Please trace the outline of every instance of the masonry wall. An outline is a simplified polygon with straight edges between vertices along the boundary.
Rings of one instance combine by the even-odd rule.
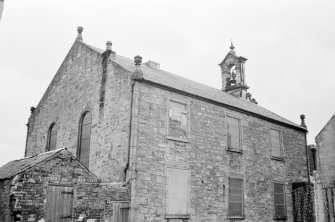
[[[0,221],[3,222],[10,221],[11,216],[10,207],[10,180],[0,180]]]
[[[324,185],[330,184],[331,183],[335,181],[335,161],[334,163],[335,155],[335,114],[324,127],[315,139],[317,152],[319,176],[319,178]]]
[[[101,183],[89,184],[85,183],[81,183],[76,186],[75,192],[76,196],[75,195],[73,218],[79,221],[87,221],[88,219],[109,222],[114,220],[113,213],[114,215],[113,206],[114,204],[119,202],[130,201],[130,192],[128,187],[123,187],[122,184]]]
[[[123,171],[127,160],[130,92],[130,80],[127,71],[116,65],[110,59],[103,70],[102,55],[79,41],[76,41],[72,47],[41,100],[29,120],[29,127],[27,145],[27,156],[32,155],[46,151],[48,129],[53,122],[56,122],[57,134],[56,148],[68,148],[75,156],[77,152],[79,127],[80,118],[85,111],[89,111],[92,115],[90,151],[90,160],[89,167],[97,176],[105,181],[121,181],[123,178]]]
[[[165,221],[166,207],[166,168],[170,167],[191,170],[189,215],[191,215],[189,221],[231,221],[227,219],[228,183],[228,177],[234,177],[242,178],[244,182],[244,207],[245,221],[273,221],[274,212],[273,195],[273,181],[285,182],[288,217],[288,221],[292,221],[291,182],[306,181],[307,170],[306,166],[305,143],[305,133],[283,126],[274,124],[257,118],[206,102],[164,90],[145,83],[137,84],[135,93],[136,97],[135,123],[137,130],[134,140],[135,145],[132,151],[132,167],[137,169],[133,172],[135,179],[132,185],[132,221]],[[185,102],[189,108],[189,141],[180,141],[167,139],[168,104],[170,99]],[[225,120],[227,114],[240,118],[242,135],[242,147],[243,153],[238,153],[227,151],[226,146],[226,135],[227,131]],[[282,132],[284,151],[284,161],[280,161],[271,159],[270,128],[278,129]],[[181,221],[181,219],[171,219],[168,221]]]
[[[73,202],[71,205],[73,206],[71,218],[76,221],[86,221],[89,219],[100,221],[110,221],[113,216],[113,203],[116,201],[129,201],[129,191],[127,187],[123,187],[119,184],[115,184],[107,183],[101,184],[97,178],[80,165],[70,156],[61,153],[49,160],[35,166],[29,170],[14,177],[14,179],[8,180],[10,191],[1,196],[1,200],[7,201],[2,204],[9,204],[8,198],[10,195],[14,203],[10,210],[12,215],[16,215],[21,217],[21,221],[41,221],[46,220],[47,215],[48,193],[48,187],[53,185],[60,186],[72,187],[73,192],[72,197]],[[12,220],[0,220],[8,222]]]

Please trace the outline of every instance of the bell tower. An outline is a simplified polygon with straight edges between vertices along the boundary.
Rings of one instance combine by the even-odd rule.
[[[252,102],[257,103],[255,99],[251,99],[251,94],[246,91],[250,88],[246,85],[245,70],[245,63],[247,59],[241,56],[236,56],[235,48],[232,42],[231,43],[230,50],[223,60],[219,65],[221,69],[222,83],[222,90],[235,96]]]

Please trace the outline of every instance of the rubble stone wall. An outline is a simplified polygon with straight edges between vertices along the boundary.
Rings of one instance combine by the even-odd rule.
[[[292,221],[291,182],[306,181],[307,171],[306,167],[305,140],[305,133],[291,128],[266,121],[244,113],[239,112],[204,101],[155,87],[146,83],[138,85],[136,118],[137,130],[136,146],[133,150],[132,166],[136,166],[135,179],[132,189],[132,221],[165,221],[166,207],[166,167],[191,170],[189,207],[190,221],[231,221],[227,218],[228,198],[228,178],[233,177],[243,179],[244,193],[244,209],[245,221],[273,221],[274,212],[273,193],[273,182],[285,182],[288,217],[288,221]],[[188,136],[187,140],[170,139],[167,137],[169,101],[170,99],[186,103],[188,108]],[[227,150],[226,143],[227,128],[225,119],[228,114],[240,119],[242,139],[242,152],[232,152]],[[271,159],[270,129],[274,128],[281,131],[284,156],[283,161]],[[180,221],[184,219],[178,218],[169,221]]]
[[[53,122],[56,123],[57,133],[56,148],[68,148],[75,156],[77,152],[80,117],[85,111],[89,111],[92,115],[90,150],[90,158],[89,169],[104,181],[123,181],[123,171],[127,161],[130,96],[130,75],[123,69],[110,60],[106,64],[104,77],[106,78],[102,79],[103,68],[101,55],[88,47],[78,40],[73,46],[59,69],[47,90],[29,120],[29,127],[27,145],[27,156],[32,155],[46,151],[48,129]],[[100,103],[103,103],[103,109],[100,109]],[[100,98],[102,94],[104,98]]]
[[[317,159],[319,177],[320,181],[326,186],[333,183],[334,180],[335,182],[335,160],[334,162],[335,156],[335,115],[334,115],[325,126],[318,135],[315,139],[316,145],[317,155],[318,161]]]
[[[3,222],[10,221],[11,214],[10,209],[10,180],[0,180],[0,222]]]
[[[2,200],[11,196],[15,203],[14,207],[11,209],[11,213],[21,217],[21,221],[41,221],[46,220],[47,214],[47,188],[52,185],[73,187],[72,206],[72,218],[76,221],[86,221],[89,219],[100,221],[105,221],[104,218],[112,218],[113,214],[112,208],[114,201],[122,200],[129,201],[129,193],[128,188],[124,188],[119,184],[101,184],[97,177],[91,174],[68,155],[61,154],[41,164],[39,164],[10,180],[10,190],[5,198],[1,196]]]

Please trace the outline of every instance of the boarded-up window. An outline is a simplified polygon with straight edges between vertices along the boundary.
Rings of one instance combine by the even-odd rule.
[[[228,213],[230,217],[242,217],[243,215],[243,180],[241,179],[229,178],[229,206]]]
[[[282,218],[286,218],[286,203],[285,192],[285,188],[284,184],[278,183],[274,183],[274,196],[275,218],[279,219]]]
[[[46,150],[48,151],[55,150],[56,148],[57,129],[55,122],[54,124],[53,122],[50,126],[48,131],[47,146]]]
[[[240,128],[239,119],[228,116],[227,117],[226,119],[227,123],[227,145],[228,149],[240,149]]]
[[[168,136],[184,139],[187,138],[187,130],[188,126],[187,115],[187,108],[186,104],[181,103],[172,101],[170,101],[169,118],[169,123]]]
[[[80,162],[86,167],[88,168],[89,166],[90,145],[91,129],[91,114],[88,112],[87,112],[82,115],[80,123],[79,140],[79,151],[78,153]]]
[[[190,170],[171,168],[166,168],[166,175],[167,179],[166,184],[166,215],[185,215],[189,214],[188,210],[189,200],[189,194]]]
[[[272,129],[271,130],[271,142],[272,156],[276,157],[280,157],[282,156],[281,143],[280,135],[280,131]]]

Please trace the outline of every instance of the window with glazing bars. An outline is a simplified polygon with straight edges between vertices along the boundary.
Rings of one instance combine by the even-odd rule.
[[[287,215],[286,214],[286,206],[285,189],[285,185],[281,183],[274,183],[274,218],[277,219],[285,219]]]

